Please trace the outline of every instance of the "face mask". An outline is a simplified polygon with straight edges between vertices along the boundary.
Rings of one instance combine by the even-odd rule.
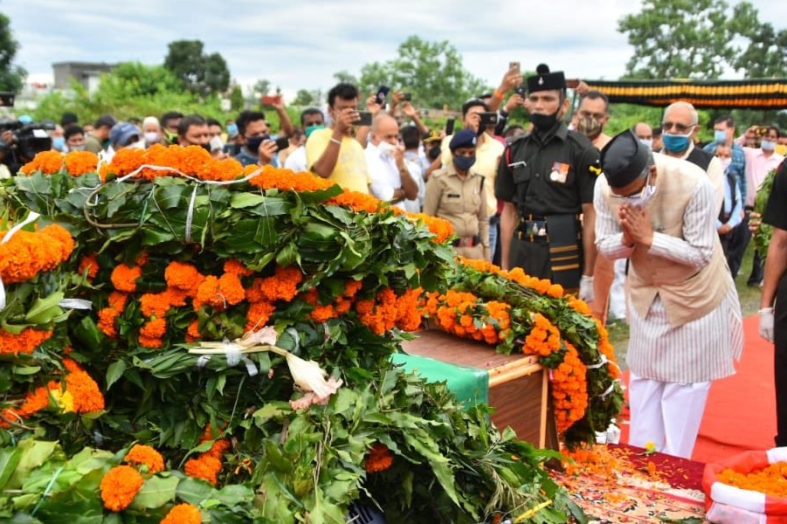
[[[68,149],[68,151],[85,151],[85,145],[83,144],[81,145],[69,146]]]
[[[429,148],[427,154],[428,158],[432,161],[436,160],[441,154],[441,149],[439,145]]]
[[[238,135],[238,128],[236,124],[234,123],[230,123],[232,124],[228,124],[226,128],[227,132],[230,137],[233,137]]]
[[[146,148],[146,144],[144,140],[145,139],[143,139],[128,145],[128,148],[139,149],[144,149]]]
[[[387,142],[383,141],[377,146],[382,156],[392,156],[394,151],[395,151],[397,147]]]
[[[471,157],[464,157],[454,156],[453,161],[456,168],[460,171],[464,172],[468,172],[469,170],[474,164],[476,160],[475,156]]]
[[[592,140],[599,136],[603,128],[603,123],[599,120],[593,117],[580,117],[577,123],[577,131],[586,136],[588,139]]]
[[[61,136],[60,137],[56,137],[52,138],[52,146],[55,150],[59,151],[63,151],[63,150],[65,146],[65,138]]]
[[[218,151],[223,149],[223,143],[220,137],[216,136],[210,139],[209,146],[211,151]]]
[[[648,184],[646,180],[646,183],[642,190],[639,194],[625,197],[618,197],[622,200],[627,204],[640,207],[643,206],[652,198],[656,191],[656,187]]]
[[[313,125],[309,126],[305,129],[304,133],[307,139],[308,139],[311,134],[315,131],[320,129],[324,129],[325,127],[326,126],[320,124],[318,125]]]
[[[680,153],[688,149],[691,140],[689,140],[691,133],[683,135],[667,133],[663,133],[663,143],[665,151],[672,153]]]
[[[255,154],[258,152],[260,145],[263,141],[268,139],[270,137],[267,135],[262,135],[260,136],[247,138],[246,142],[246,146],[249,151]]]
[[[652,139],[639,139],[640,143],[652,150],[652,143],[653,143]]]
[[[721,163],[725,170],[731,165],[731,158],[720,158]]]
[[[153,143],[158,142],[159,138],[159,134],[155,132],[147,132],[144,134],[145,140],[145,141],[149,143]]]
[[[773,151],[775,148],[775,142],[767,140],[762,140],[761,143],[761,149],[764,151]],[[53,139],[53,144],[54,142],[57,139]]]
[[[720,144],[722,143],[726,143],[727,138],[727,134],[726,131],[720,130],[715,130],[714,133],[714,140],[715,142]]]
[[[211,153],[211,147],[210,143],[206,143],[208,144],[201,144],[199,145],[209,153]]]
[[[540,113],[529,113],[529,119],[539,131],[547,131],[556,125],[557,121],[557,113],[547,115]]]

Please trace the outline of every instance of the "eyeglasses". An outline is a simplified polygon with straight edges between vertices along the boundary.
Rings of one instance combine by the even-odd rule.
[[[693,128],[696,124],[687,125],[679,123],[673,122],[662,122],[662,130],[665,132],[670,132],[673,128],[679,132],[684,134],[688,132]]]

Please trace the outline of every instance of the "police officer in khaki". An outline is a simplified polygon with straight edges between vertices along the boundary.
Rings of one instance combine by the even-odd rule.
[[[485,178],[472,170],[475,160],[477,141],[476,133],[467,128],[456,133],[449,143],[453,162],[432,174],[427,184],[423,212],[426,214],[446,219],[451,223],[458,238],[453,242],[457,253],[468,258],[489,260],[491,256],[489,241],[489,225],[486,198]]]
[[[563,72],[551,72],[545,64],[537,66],[537,74],[527,78],[528,96],[526,106],[534,129],[528,135],[517,137],[506,149],[500,163],[496,184],[496,195],[504,204],[501,220],[502,264],[505,269],[519,267],[532,276],[549,279],[569,290],[579,290],[579,297],[589,302],[593,299],[593,270],[595,261],[593,191],[599,172],[599,152],[584,135],[568,130],[562,119],[570,104],[566,96],[566,83]]]

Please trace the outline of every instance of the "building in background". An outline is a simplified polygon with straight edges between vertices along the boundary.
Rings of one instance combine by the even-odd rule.
[[[53,64],[54,76],[54,89],[68,89],[72,77],[85,87],[89,92],[93,92],[97,88],[101,78],[101,75],[110,72],[115,66],[115,64],[100,63],[92,62],[59,62]]]

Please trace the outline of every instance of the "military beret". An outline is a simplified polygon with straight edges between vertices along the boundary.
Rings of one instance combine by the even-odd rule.
[[[649,148],[640,142],[635,134],[629,129],[615,136],[601,151],[600,159],[602,170],[605,175],[610,186],[615,188],[624,187],[640,177],[648,166]]]
[[[529,93],[547,90],[562,90],[566,89],[566,83],[563,71],[551,72],[547,64],[539,64],[536,69],[536,75],[527,77],[527,85]]]
[[[454,134],[449,144],[449,147],[451,151],[464,147],[476,147],[477,141],[477,137],[475,132],[469,129],[463,129]]]

